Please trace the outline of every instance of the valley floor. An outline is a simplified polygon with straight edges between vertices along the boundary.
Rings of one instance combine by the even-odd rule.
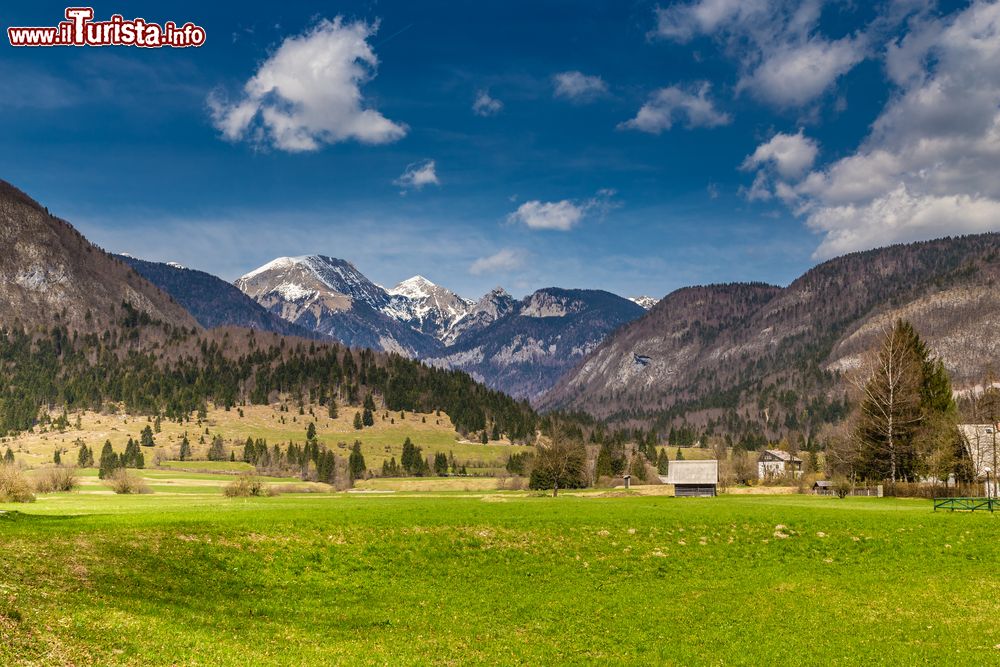
[[[801,496],[724,496],[713,499],[679,499],[589,492],[550,498],[520,492],[442,491],[435,493],[281,495],[273,498],[231,499],[192,487],[182,493],[127,496],[88,492],[42,496],[32,505],[0,505],[0,665],[487,664],[985,664],[1000,661],[1000,582],[994,568],[1000,557],[996,518],[988,514],[934,514],[928,501],[858,498],[842,500]]]

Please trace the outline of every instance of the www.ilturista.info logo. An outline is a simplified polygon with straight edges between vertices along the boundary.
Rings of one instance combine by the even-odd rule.
[[[177,47],[201,47],[206,41],[206,29],[189,22],[179,27],[173,20],[160,25],[138,17],[127,21],[122,15],[115,14],[107,21],[93,21],[94,9],[89,7],[70,7],[65,10],[66,21],[61,21],[56,27],[9,27],[7,31],[10,43],[14,47],[93,46],[133,46],[145,48]]]

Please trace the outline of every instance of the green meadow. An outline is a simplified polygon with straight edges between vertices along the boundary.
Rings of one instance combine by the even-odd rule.
[[[0,505],[0,665],[608,664],[924,664],[979,665],[1000,663],[1000,585],[996,518],[988,514],[934,514],[928,501],[858,498],[842,500],[800,496],[724,496],[713,499],[679,499],[594,491],[550,497],[514,492],[470,491],[286,494],[271,498],[227,499],[202,474],[173,471],[177,491],[118,497],[87,484],[77,493],[42,496],[33,505]]]

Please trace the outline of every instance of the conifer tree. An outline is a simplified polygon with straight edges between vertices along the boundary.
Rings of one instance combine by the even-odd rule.
[[[367,470],[364,457],[361,450],[361,442],[356,440],[353,445],[349,460],[349,467],[351,481],[362,478]]]
[[[312,443],[316,442],[317,438],[317,433],[316,429],[315,422],[310,422],[307,428],[306,437],[307,443]]]
[[[374,426],[374,416],[372,410],[366,407],[363,412],[362,420],[363,426]]]
[[[338,408],[337,403],[335,399],[331,397],[328,404],[328,415],[330,419],[336,419],[338,416]]]
[[[155,442],[152,428],[147,424],[141,433],[140,438],[140,444],[145,447],[155,447]]]
[[[667,475],[669,468],[669,459],[666,453],[666,448],[659,449],[656,462],[658,475]]]
[[[192,451],[190,443],[186,433],[185,434],[181,442],[179,454],[179,459],[182,461],[186,461],[191,459],[192,455]]]
[[[448,475],[448,456],[443,452],[440,451],[435,454],[434,461],[434,471],[437,475],[443,477]]]
[[[363,429],[364,425],[361,413],[360,412],[356,412],[354,417],[353,424],[354,429],[359,430]]]
[[[209,449],[207,457],[209,461],[225,461],[227,457],[226,457],[223,438],[218,433],[213,439],[212,443]]]
[[[110,440],[107,440],[102,449],[99,465],[99,478],[104,479],[109,478],[118,468],[122,467],[119,457],[113,450]]]
[[[53,460],[54,464],[59,465],[61,465],[61,454],[59,449],[56,449],[53,456]]]
[[[14,454],[10,447],[8,446],[4,455],[4,464],[13,464],[15,460]]]

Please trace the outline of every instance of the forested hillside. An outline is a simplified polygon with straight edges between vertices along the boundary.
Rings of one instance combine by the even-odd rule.
[[[665,297],[647,315],[615,332],[541,400],[542,407],[581,410],[614,422],[653,425],[662,433],[686,423],[703,432],[726,434],[752,447],[785,435],[808,441],[823,424],[842,420],[847,413],[845,376],[860,364],[861,355],[873,347],[880,333],[899,318],[910,321],[935,355],[940,355],[957,389],[976,385],[1000,354],[1000,234],[987,234],[901,245],[847,255],[820,264],[785,288],[762,285],[720,285],[681,289]]]

